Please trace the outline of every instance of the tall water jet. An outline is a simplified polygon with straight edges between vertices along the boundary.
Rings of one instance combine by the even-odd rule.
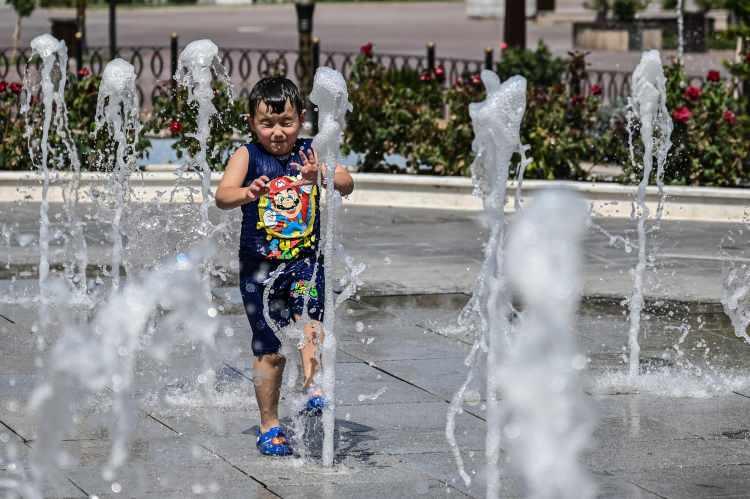
[[[334,182],[335,169],[340,157],[340,145],[346,123],[346,113],[352,109],[348,99],[346,81],[338,71],[322,66],[316,72],[309,100],[318,107],[318,132],[313,141],[313,148],[325,166],[324,170],[326,190],[326,220],[323,253],[325,265],[325,307],[324,324],[325,338],[323,342],[321,356],[321,386],[329,404],[322,416],[324,432],[322,455],[322,465],[332,467],[334,456],[335,386],[336,341],[335,330],[335,298],[333,293],[336,222],[336,208]]]
[[[103,72],[99,90],[96,113],[96,132],[105,126],[116,144],[115,149],[114,168],[110,183],[114,204],[114,212],[112,222],[112,237],[113,241],[112,260],[112,290],[118,290],[120,283],[120,267],[122,259],[123,237],[121,223],[124,208],[130,193],[129,184],[129,177],[136,165],[135,148],[139,137],[141,126],[138,113],[138,95],[135,83],[136,76],[134,66],[119,58],[108,63]]]
[[[487,498],[499,497],[500,418],[499,395],[500,383],[494,367],[498,365],[503,346],[508,344],[509,326],[508,316],[510,309],[505,282],[503,245],[505,224],[504,209],[508,176],[512,155],[518,151],[525,157],[520,138],[520,128],[526,105],[526,79],[517,75],[502,83],[494,72],[486,70],[480,74],[487,92],[487,100],[468,106],[476,138],[472,145],[476,158],[472,166],[472,175],[476,194],[482,197],[486,216],[490,224],[490,236],[485,249],[485,257],[467,314],[478,316],[479,325],[471,328],[476,339],[465,363],[470,369],[466,380],[454,396],[447,416],[446,435],[457,463],[461,477],[468,486],[472,480],[464,469],[460,452],[455,440],[455,416],[461,411],[464,395],[473,378],[477,357],[480,350],[487,353],[487,433],[485,453],[486,461]]]
[[[630,301],[629,356],[629,376],[638,376],[640,351],[638,340],[640,328],[640,318],[643,306],[643,284],[646,267],[646,221],[649,215],[649,210],[646,204],[646,191],[652,173],[654,156],[657,162],[656,179],[659,195],[659,199],[655,218],[657,222],[661,218],[663,206],[663,185],[664,168],[671,143],[673,124],[666,105],[666,81],[658,51],[654,50],[644,53],[632,76],[632,91],[628,104],[628,125],[630,156],[633,167],[637,166],[634,153],[633,135],[636,121],[640,122],[640,136],[643,147],[643,175],[633,207],[633,213],[637,218],[638,250],[638,262],[634,270],[634,281],[633,292]]]
[[[49,267],[49,207],[48,196],[51,178],[49,174],[57,168],[50,161],[50,134],[53,130],[60,138],[65,152],[57,151],[58,160],[63,157],[69,161],[73,174],[64,188],[64,207],[68,226],[71,232],[71,239],[66,245],[73,255],[69,262],[66,257],[66,270],[71,282],[78,292],[78,298],[82,299],[87,289],[86,279],[87,253],[82,224],[77,215],[78,193],[80,178],[80,164],[75,146],[72,141],[67,119],[67,110],[64,98],[64,92],[67,81],[68,59],[66,45],[47,33],[36,37],[31,42],[31,58],[38,56],[41,60],[40,82],[33,81],[28,64],[24,77],[24,93],[22,100],[21,113],[27,116],[25,133],[29,144],[29,157],[42,174],[42,199],[40,209],[40,222],[39,245],[40,254],[39,275],[40,297],[40,320],[44,326],[47,321],[46,315],[49,303],[48,289]],[[43,107],[43,114],[40,139],[35,137],[35,125],[31,112],[32,99],[37,91],[41,92],[41,100]]]
[[[582,242],[587,227],[588,207],[582,199],[570,191],[552,190],[540,194],[514,223],[509,232],[505,266],[510,287],[520,299],[524,308],[523,318],[510,346],[503,355],[497,374],[503,397],[503,429],[512,462],[521,470],[528,492],[526,496],[535,499],[587,499],[595,497],[595,486],[591,477],[579,460],[590,439],[594,427],[593,414],[586,402],[578,374],[586,365],[585,357],[577,353],[573,331],[582,288]]]
[[[172,264],[151,272],[141,279],[133,279],[112,294],[108,302],[100,307],[91,321],[85,324],[60,318],[60,337],[50,352],[46,373],[31,395],[28,408],[37,420],[37,436],[32,447],[31,476],[34,487],[39,491],[50,471],[65,463],[66,459],[60,448],[60,443],[75,423],[76,409],[84,406],[93,395],[110,392],[112,399],[111,447],[108,461],[102,470],[102,477],[108,481],[114,480],[117,469],[127,460],[127,442],[134,425],[135,405],[132,388],[136,377],[135,367],[139,355],[146,354],[158,361],[166,361],[173,346],[188,341],[203,347],[207,351],[213,351],[217,323],[214,318],[217,313],[201,290],[202,274],[198,268],[207,255],[197,252],[191,255],[183,255]],[[210,377],[209,360],[203,357],[202,376]],[[68,290],[60,289],[59,301],[64,301]]]
[[[197,131],[189,136],[197,140],[199,144],[199,151],[193,159],[193,165],[201,180],[202,203],[200,208],[201,222],[200,232],[205,238],[211,235],[211,223],[208,216],[208,209],[212,202],[211,179],[211,169],[207,159],[207,144],[210,133],[210,120],[217,115],[217,110],[213,104],[214,91],[212,84],[215,77],[227,85],[231,101],[232,97],[231,84],[219,57],[219,48],[210,40],[204,39],[191,42],[184,48],[179,57],[179,66],[174,76],[176,82],[188,90],[188,103],[198,105]]]

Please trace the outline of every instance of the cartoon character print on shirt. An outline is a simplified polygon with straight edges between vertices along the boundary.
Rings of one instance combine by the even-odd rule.
[[[302,249],[312,247],[315,239],[313,232],[316,213],[317,186],[311,185],[299,185],[301,177],[282,176],[273,179],[268,184],[268,192],[261,197],[258,204],[259,216],[258,229],[265,229],[268,243],[265,256],[270,259],[286,260],[295,258]]]

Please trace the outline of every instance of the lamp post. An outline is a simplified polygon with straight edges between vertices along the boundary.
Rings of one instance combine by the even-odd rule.
[[[312,71],[312,47],[313,17],[315,6],[314,0],[297,0],[295,3],[298,24],[299,44],[299,56],[301,60],[301,66],[302,72],[300,80],[300,86],[303,92],[308,93],[311,91],[313,78]]]
[[[114,59],[117,54],[116,29],[116,0],[109,0],[109,39],[110,59]]]
[[[295,6],[298,24],[297,22],[299,41],[299,66],[301,71],[298,76],[299,78],[300,89],[304,95],[309,95],[312,89],[314,67],[313,60],[313,19],[315,7],[315,0],[295,0]],[[313,119],[314,113],[313,106],[307,101],[307,111],[308,120]],[[315,127],[316,123],[313,122],[312,126]]]

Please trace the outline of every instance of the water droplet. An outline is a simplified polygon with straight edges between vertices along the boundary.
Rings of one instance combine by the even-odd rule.
[[[358,333],[360,333],[364,330],[365,326],[364,325],[361,321],[357,321],[355,325],[355,328]]]
[[[212,307],[210,307],[207,312],[209,317],[214,318],[218,315],[218,311],[216,308]]]
[[[122,491],[122,487],[120,483],[116,482],[114,482],[113,484],[112,482],[111,488],[112,492],[116,493],[120,493]]]

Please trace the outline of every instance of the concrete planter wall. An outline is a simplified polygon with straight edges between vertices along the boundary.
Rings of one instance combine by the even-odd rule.
[[[354,173],[356,190],[344,203],[361,206],[434,209],[447,209],[477,211],[482,209],[481,201],[472,195],[473,187],[470,178],[414,175]],[[665,197],[664,219],[727,222],[744,222],[750,207],[750,189],[670,186],[665,188]],[[522,199],[524,203],[531,202],[536,194],[548,188],[563,188],[573,190],[590,203],[594,216],[621,218],[629,218],[637,186],[606,183],[530,180],[523,183]],[[186,174],[179,190],[175,191],[176,177],[174,172],[150,171],[132,175],[131,186],[137,199],[142,202],[180,203],[200,201],[200,194],[195,192],[200,184],[197,175]],[[41,184],[38,172],[0,172],[0,199],[4,202],[39,202],[41,198]],[[103,188],[109,179],[101,173],[83,173],[81,182],[83,202],[91,201],[87,197],[91,187]],[[656,209],[659,195],[655,186],[647,188],[647,203],[652,214]],[[513,211],[515,189],[515,182],[509,182],[506,211]],[[49,193],[50,202],[58,203],[63,201],[59,186],[53,185]],[[214,190],[218,184],[221,174],[216,173],[211,177]]]
[[[677,17],[665,17],[663,18],[640,18],[632,22],[609,21],[605,23],[591,22],[573,22],[573,44],[575,48],[606,50],[629,51],[637,51],[651,49],[662,49],[664,37],[677,38]],[[714,19],[705,17],[703,13],[684,13],[685,52],[706,52],[706,37],[714,31]]]

